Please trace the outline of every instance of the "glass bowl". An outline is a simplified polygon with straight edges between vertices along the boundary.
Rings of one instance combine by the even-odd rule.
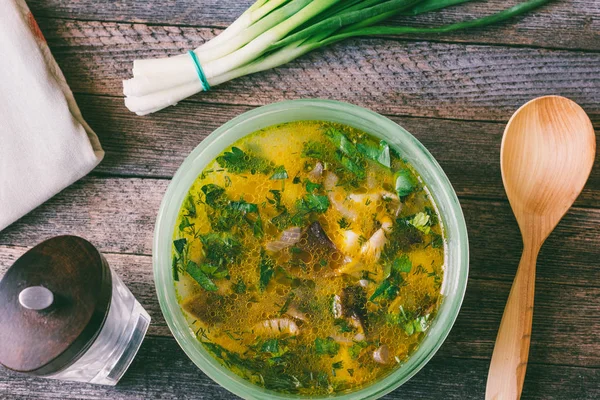
[[[157,294],[163,314],[174,337],[191,360],[208,376],[227,390],[245,399],[297,399],[301,396],[282,394],[259,387],[245,380],[227,369],[202,346],[189,326],[178,303],[172,273],[172,242],[178,213],[190,187],[205,167],[210,162],[226,148],[242,137],[268,126],[300,120],[321,120],[346,124],[369,133],[386,141],[400,153],[418,172],[429,189],[440,212],[447,242],[444,278],[441,290],[444,298],[437,315],[419,346],[408,360],[389,374],[366,386],[354,391],[312,398],[361,399],[376,399],[392,391],[414,376],[434,355],[449,333],[459,312],[466,288],[468,276],[468,242],[466,226],[458,199],[447,177],[435,159],[419,141],[403,128],[387,118],[364,108],[341,102],[322,100],[295,100],[281,102],[261,107],[245,113],[231,120],[216,130],[200,143],[185,160],[176,173],[166,192],[157,217],[153,245],[153,268]]]

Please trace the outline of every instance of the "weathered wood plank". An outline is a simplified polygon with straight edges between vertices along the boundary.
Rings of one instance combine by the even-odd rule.
[[[580,366],[600,366],[600,353],[596,350],[600,339],[600,317],[595,300],[600,297],[600,287],[589,288],[549,283],[541,281],[537,288],[532,342],[530,356],[531,362]],[[500,320],[510,288],[510,282],[472,278],[469,283],[466,297],[457,321],[448,339],[441,352],[442,356],[481,359],[490,359]],[[115,254],[105,254],[108,261],[152,317],[152,321],[149,330],[149,335],[172,336],[163,317],[156,297],[150,257]],[[28,248],[0,246],[0,278],[6,270]],[[473,264],[474,269],[481,267]]]
[[[78,95],[77,99],[84,116],[98,134],[107,155],[96,171],[103,174],[148,177],[172,177],[184,158],[211,132],[230,119],[254,107],[248,106],[233,106],[204,103],[200,105],[186,102],[159,114],[142,118],[132,117],[120,98]],[[471,122],[422,118],[390,117],[396,122],[403,126],[424,143],[445,170],[459,196],[464,196],[493,199],[506,199],[501,179],[499,156],[501,139],[505,124],[501,123]],[[595,165],[587,185],[576,204],[580,206],[600,207],[600,154],[598,152]],[[600,119],[596,125],[600,128]]]
[[[168,180],[139,179],[135,178],[117,179],[86,178],[67,189],[19,221],[0,233],[0,244],[8,245],[31,246],[47,238],[61,234],[76,234],[88,239],[105,252],[150,255],[154,224],[160,202],[168,184]],[[572,208],[543,247],[539,260],[538,282],[551,282],[595,287],[600,280],[600,270],[597,266],[600,253],[600,209]],[[471,249],[472,277],[509,280],[513,278],[520,257],[521,243],[518,229],[508,203],[463,199],[461,203],[466,217]]]
[[[597,300],[600,296],[600,287],[590,288],[546,283],[537,281],[535,297],[535,304],[529,362],[536,363],[600,367],[600,335],[597,331],[600,326]],[[501,319],[512,282],[508,281],[484,280],[470,278],[467,291],[461,311],[450,335],[440,353],[451,357],[490,359],[492,354]],[[474,269],[486,266],[472,265]],[[546,267],[540,264],[540,269]]]
[[[409,36],[419,38],[433,38],[437,40],[528,45],[596,50],[600,49],[600,7],[595,0],[566,0],[554,2],[526,16],[509,21],[498,26],[457,33],[432,36]],[[75,2],[64,0],[29,0],[29,4],[34,14],[38,17],[73,18],[91,20],[150,23],[154,24],[204,26],[211,27],[226,27],[253,2],[248,0],[229,2],[213,0],[172,0],[150,3],[140,0],[124,2],[108,2],[99,7],[96,1],[86,0]],[[388,24],[416,26],[435,26],[491,14],[516,3],[517,0],[489,0],[485,2],[475,2],[416,17],[404,18],[394,18]]]
[[[114,387],[87,385],[26,377],[0,368],[0,392],[5,400],[37,398],[41,399],[110,399],[114,400],[135,399],[231,399],[236,398],[211,380],[188,359],[173,339],[167,339],[148,337],[142,345],[137,357],[119,384]],[[389,400],[412,399],[468,399],[483,398],[489,361],[454,359],[436,355],[417,375],[404,385],[384,398]],[[600,379],[600,369],[529,364],[522,399],[563,400],[567,399],[588,400],[597,399],[600,395],[600,388],[592,383]]]
[[[600,53],[423,42],[377,39],[364,39],[344,43],[312,53],[277,69],[232,81],[210,92],[191,97],[192,101],[235,104],[260,105],[286,99],[313,97],[342,100],[361,105],[386,114],[481,120],[506,120],[522,104],[534,97],[549,94],[561,94],[579,102],[593,117],[600,117]],[[180,53],[197,45],[213,34],[212,29],[154,26],[139,24],[40,19],[40,24],[52,50],[74,92],[121,96],[123,79],[128,78],[133,58],[160,57]]]

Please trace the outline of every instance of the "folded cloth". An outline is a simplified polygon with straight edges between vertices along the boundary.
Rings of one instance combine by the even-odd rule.
[[[24,0],[0,0],[0,231],[4,228],[88,173],[100,162],[104,154],[97,137],[83,119],[72,94],[41,33]]]

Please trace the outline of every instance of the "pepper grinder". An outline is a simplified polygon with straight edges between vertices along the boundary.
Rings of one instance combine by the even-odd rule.
[[[61,236],[47,240],[28,251],[13,264],[0,282],[0,363],[11,370],[47,378],[107,385],[115,385],[124,374],[139,349],[150,323],[150,317],[128,289],[110,267],[100,252],[89,241],[73,236]]]

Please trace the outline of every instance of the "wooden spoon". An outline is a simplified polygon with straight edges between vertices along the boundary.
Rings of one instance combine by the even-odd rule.
[[[536,260],[542,244],[577,198],[589,176],[595,157],[595,135],[591,122],[583,109],[571,100],[557,96],[547,96],[535,99],[522,106],[511,118],[504,132],[501,153],[501,166],[503,181],[511,207],[516,217],[523,239],[523,253],[501,322],[491,362],[486,389],[486,400],[512,400],[520,398],[526,371],[532,326]]]

